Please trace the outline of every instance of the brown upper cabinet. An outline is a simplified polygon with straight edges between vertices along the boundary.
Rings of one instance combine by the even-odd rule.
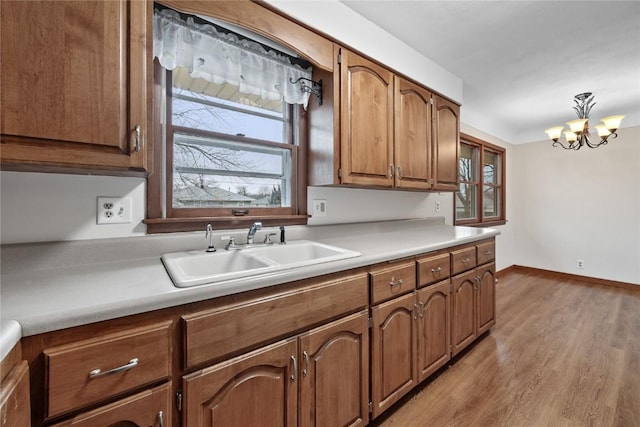
[[[151,31],[151,2],[121,0],[105,2],[51,1],[20,1],[2,2],[1,9],[1,111],[2,169],[28,170],[101,171],[106,174],[124,174],[143,175],[148,168],[149,93],[150,45],[147,41]]]
[[[336,72],[331,76],[321,71],[315,73],[315,77],[329,82],[325,96],[334,103],[324,107],[311,105],[312,113],[309,118],[310,130],[310,162],[309,175],[311,185],[337,185],[424,190],[456,191],[459,133],[459,106],[396,74],[390,70],[347,49],[336,46]],[[334,114],[333,123],[327,123],[327,111],[333,107]]]

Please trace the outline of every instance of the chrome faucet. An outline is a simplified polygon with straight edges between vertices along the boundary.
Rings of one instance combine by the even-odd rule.
[[[254,242],[254,237],[257,231],[261,229],[262,229],[262,223],[260,222],[254,222],[250,227],[247,237],[247,244],[253,244]]]

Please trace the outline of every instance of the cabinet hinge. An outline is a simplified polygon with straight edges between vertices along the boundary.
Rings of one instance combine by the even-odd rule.
[[[176,394],[176,407],[179,412],[183,411],[182,410],[182,392],[180,389]]]
[[[342,170],[340,167],[338,170],[338,177],[341,178],[342,176]]]
[[[432,98],[430,98],[430,104],[433,105],[434,105],[434,99]]]
[[[371,401],[368,402],[368,407],[369,413],[372,413],[373,411],[373,405]]]
[[[368,328],[370,328],[370,330],[373,326],[373,320],[370,316],[368,319]]]
[[[339,53],[337,59],[337,63],[340,64],[341,64],[342,58],[341,53]]]

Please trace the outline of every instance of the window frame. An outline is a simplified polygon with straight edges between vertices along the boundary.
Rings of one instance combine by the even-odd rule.
[[[454,225],[467,226],[478,226],[483,227],[488,226],[503,225],[507,223],[506,216],[506,149],[504,148],[467,134],[461,133],[460,138],[460,144],[464,144],[474,147],[478,149],[477,158],[477,163],[475,165],[476,176],[474,181],[469,181],[469,183],[475,184],[477,189],[476,206],[477,217],[470,219],[457,219],[456,203],[458,190],[453,193],[453,207]],[[500,172],[496,175],[499,180],[499,185],[491,184],[490,187],[499,188],[498,194],[499,196],[499,216],[485,217],[483,205],[484,197],[484,186],[485,186],[483,173],[484,165],[485,151],[491,152],[500,156]],[[460,181],[459,185],[464,182]]]
[[[165,130],[162,123],[163,102],[167,117],[171,117],[171,71],[165,70],[154,58],[153,135],[153,160],[156,167],[147,179],[147,218],[143,221],[147,226],[148,234],[171,232],[204,230],[207,224],[211,223],[214,228],[223,229],[245,228],[256,222],[262,222],[264,226],[297,225],[306,225],[308,220],[306,195],[307,185],[307,148],[308,143],[307,114],[303,108],[290,107],[289,116],[297,114],[295,127],[292,120],[288,120],[288,140],[286,144],[225,135],[225,139],[241,142],[256,142],[262,145],[288,149],[291,153],[291,206],[282,208],[249,207],[243,208],[172,208],[172,195],[173,145],[168,139],[176,129],[185,129],[168,123]],[[198,136],[215,136],[214,132],[193,129],[189,129],[189,133]]]

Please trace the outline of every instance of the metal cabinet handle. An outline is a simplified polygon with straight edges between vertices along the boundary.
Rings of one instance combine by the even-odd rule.
[[[163,411],[159,411],[157,415],[158,421],[158,423],[159,427],[164,427],[163,415]]]
[[[492,253],[492,251],[488,250],[486,251],[484,251],[483,254],[486,255],[491,255]]]
[[[419,309],[418,304],[414,304],[414,311],[413,316],[414,320],[417,320],[419,313]]]
[[[391,164],[389,166],[389,179],[392,179],[394,175],[394,166],[395,165]]]
[[[291,382],[296,380],[296,374],[298,370],[297,360],[296,360],[295,356],[291,356],[291,360],[293,365],[293,371],[290,377]]]
[[[309,362],[309,356],[307,352],[305,351],[303,351],[303,358],[305,365],[305,366],[302,372],[303,377],[306,377],[308,372]]]
[[[431,272],[435,274],[435,273],[439,273],[443,270],[442,269],[439,265],[437,268],[433,268],[432,267]]]
[[[134,150],[135,152],[139,152],[141,147],[141,128],[139,124],[136,124],[132,133],[133,135],[133,144]]]
[[[396,277],[392,277],[389,283],[391,287],[397,286],[401,286],[403,284],[403,280],[401,279],[400,279],[396,281],[395,278]]]
[[[128,363],[124,365],[104,372],[99,369],[95,369],[89,372],[89,377],[91,379],[99,377],[129,370],[137,366],[139,362],[139,358],[132,358]]]
[[[461,259],[461,262],[465,264],[469,262],[470,260],[468,257],[467,258]]]
[[[398,178],[398,179],[402,179],[402,170],[400,166],[396,166],[396,174]]]

